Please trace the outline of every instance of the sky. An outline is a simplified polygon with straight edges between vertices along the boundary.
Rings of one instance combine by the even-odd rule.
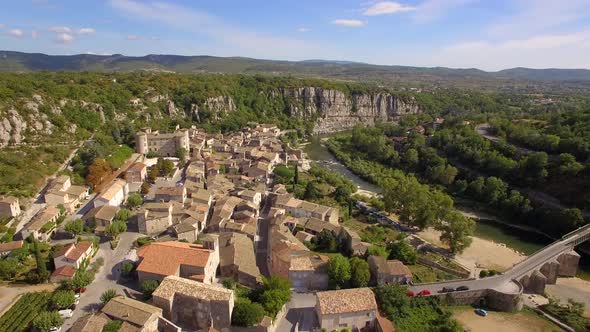
[[[463,68],[476,68],[492,71],[515,67],[544,68],[590,68],[590,0],[402,0],[396,1],[335,0],[81,0],[3,0],[0,12],[0,49],[5,50],[51,54],[121,54],[135,56],[159,54],[237,56],[279,60],[325,59],[364,62],[373,64]]]

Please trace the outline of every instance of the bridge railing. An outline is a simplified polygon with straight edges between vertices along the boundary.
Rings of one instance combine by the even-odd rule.
[[[575,235],[579,233],[590,229],[590,223],[583,226],[581,227],[568,233],[564,235],[563,235],[561,239],[566,239]]]

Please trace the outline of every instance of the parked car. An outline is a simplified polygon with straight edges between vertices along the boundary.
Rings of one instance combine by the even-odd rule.
[[[444,287],[438,292],[441,293],[445,293],[454,292],[455,290],[455,288],[451,287]]]
[[[412,291],[408,291],[406,295],[410,297],[414,297],[415,295],[416,294]]]
[[[73,315],[73,311],[70,309],[65,309],[63,310],[59,310],[58,312],[60,316],[62,319],[71,318]]]
[[[464,286],[460,286],[456,288],[456,291],[465,291],[469,290],[469,287],[467,286],[462,285]]]
[[[61,326],[59,327],[51,327],[49,330],[49,332],[61,332],[62,329]]]
[[[486,310],[479,308],[475,309],[474,312],[478,315],[483,316],[481,317],[485,317],[489,314],[488,313]]]
[[[427,289],[421,291],[416,295],[421,296],[431,295],[431,292]]]

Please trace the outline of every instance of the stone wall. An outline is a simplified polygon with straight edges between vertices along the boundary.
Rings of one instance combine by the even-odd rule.
[[[450,305],[465,305],[486,306],[496,310],[510,312],[518,311],[522,309],[522,301],[521,296],[523,288],[519,283],[520,292],[514,293],[504,293],[491,289],[473,290],[432,295],[439,297],[444,302]]]
[[[418,262],[423,265],[438,269],[461,278],[468,278],[471,276],[471,272],[469,270],[465,269],[459,270],[450,268],[433,261],[422,257],[418,257]]]

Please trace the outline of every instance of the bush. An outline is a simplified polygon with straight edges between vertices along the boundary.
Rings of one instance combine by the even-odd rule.
[[[347,285],[351,277],[351,267],[348,259],[343,256],[339,254],[332,257],[329,262],[328,269],[328,274],[331,287],[335,289],[345,288]]]
[[[145,280],[141,283],[140,288],[140,290],[144,295],[147,298],[151,297],[152,293],[156,290],[158,286],[158,282],[155,280]]]
[[[102,332],[116,332],[120,329],[123,322],[121,321],[116,320],[112,320],[105,324],[102,330]]]
[[[49,312],[45,311],[39,314],[33,321],[32,325],[37,331],[44,332],[49,332],[52,327],[57,327],[61,326],[64,322],[57,311],[53,311]]]
[[[228,278],[225,278],[222,283],[223,283],[224,288],[233,290],[236,288],[237,284],[237,283],[234,278],[230,278],[232,277]]]
[[[257,303],[253,303],[247,299],[239,298],[236,302],[235,306],[232,313],[232,325],[235,325],[245,327],[249,327],[253,326],[261,321],[265,314],[265,310],[261,305]]]
[[[65,225],[65,230],[70,233],[74,235],[77,235],[82,233],[84,229],[84,225],[83,221],[79,218],[78,218],[74,220]]]
[[[127,200],[127,205],[130,209],[134,209],[134,208],[139,206],[143,204],[142,196],[137,193],[134,193],[130,195]]]
[[[101,303],[104,305],[105,305],[112,299],[118,295],[115,289],[108,289],[101,294],[100,299]]]
[[[122,272],[123,276],[128,277],[132,274],[135,268],[135,265],[132,263],[128,262],[124,262],[121,266],[121,274]]]
[[[71,290],[57,290],[52,296],[51,302],[53,307],[58,310],[69,308],[75,301],[75,295],[73,291]]]

